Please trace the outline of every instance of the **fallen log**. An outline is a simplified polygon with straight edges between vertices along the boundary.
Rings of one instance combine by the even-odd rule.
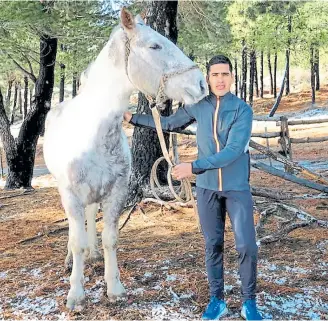
[[[326,179],[321,175],[311,171],[295,162],[290,160],[282,155],[271,150],[269,150],[264,146],[255,142],[251,139],[250,142],[249,146],[255,149],[263,154],[267,155],[271,158],[287,165],[295,170],[319,183],[328,185],[328,180]]]
[[[290,193],[281,192],[277,190],[271,189],[270,190],[262,187],[257,187],[251,186],[251,192],[253,196],[258,196],[272,199],[281,200],[289,200],[294,198],[294,196]]]
[[[312,223],[310,222],[297,222],[299,223],[294,223],[282,229],[278,232],[271,235],[266,236],[258,240],[258,244],[267,244],[278,241],[284,238],[292,231],[298,228],[308,226]]]
[[[268,173],[275,176],[280,177],[284,179],[298,184],[309,188],[328,193],[328,186],[312,182],[308,180],[301,178],[298,177],[292,174],[286,173],[283,171],[279,170],[264,163],[251,160],[251,164],[253,167]]]
[[[325,136],[321,137],[314,137],[298,138],[291,138],[290,137],[291,143],[304,143],[319,142],[328,141],[328,136]]]
[[[290,120],[288,121],[288,125],[300,125],[317,124],[324,123],[328,122],[328,118],[324,119],[317,119],[299,120]],[[276,122],[277,127],[278,126],[280,126],[280,121]]]
[[[266,244],[270,243],[275,242],[284,238],[292,231],[298,228],[309,226],[316,224],[321,227],[328,228],[328,221],[321,220],[316,218],[310,214],[300,209],[293,206],[282,203],[273,203],[270,207],[266,208],[263,212],[260,213],[260,219],[256,230],[258,231],[263,225],[263,220],[265,220],[266,216],[271,215],[273,210],[279,207],[283,209],[287,212],[294,214],[294,217],[284,222],[284,227],[276,232],[270,235],[263,237],[258,240],[258,244]],[[303,222],[296,222],[289,224],[292,221],[297,218]]]
[[[273,138],[280,137],[280,132],[270,132],[266,133],[253,133],[252,132],[251,137],[266,138]]]

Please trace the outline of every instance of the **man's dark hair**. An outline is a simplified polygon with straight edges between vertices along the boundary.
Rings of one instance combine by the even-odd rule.
[[[209,74],[210,68],[212,65],[219,64],[228,64],[230,72],[232,72],[232,64],[229,58],[223,55],[217,55],[213,57],[212,57],[209,62],[208,62],[206,67],[207,69],[207,75]]]

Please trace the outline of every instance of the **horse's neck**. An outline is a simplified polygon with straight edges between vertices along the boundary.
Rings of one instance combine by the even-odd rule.
[[[129,79],[126,73],[123,49],[121,44],[115,46],[114,50],[110,48],[113,45],[110,41],[102,50],[93,64],[85,86],[81,94],[88,103],[91,104],[92,112],[102,114],[105,118],[106,115],[122,113],[127,109],[130,97],[134,88]],[[115,49],[116,53],[112,53]]]

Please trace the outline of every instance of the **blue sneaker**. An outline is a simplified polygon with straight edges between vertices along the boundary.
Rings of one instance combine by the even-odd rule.
[[[224,316],[228,314],[228,309],[226,303],[222,300],[221,300],[214,296],[211,296],[210,301],[205,311],[202,316],[203,321],[204,320],[218,320]]]
[[[260,314],[257,309],[255,299],[249,299],[244,302],[242,306],[241,315],[245,320],[263,320],[262,316]]]

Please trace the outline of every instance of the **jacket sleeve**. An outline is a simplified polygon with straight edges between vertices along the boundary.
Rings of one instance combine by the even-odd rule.
[[[192,163],[192,170],[194,174],[198,174],[202,173],[207,170],[212,169],[216,169],[224,167],[230,164],[236,160],[245,150],[249,143],[251,137],[252,125],[253,112],[251,108],[247,104],[246,106],[233,124],[229,132],[227,142],[225,147],[219,152],[212,155],[208,157],[197,160]]]
[[[191,112],[192,106],[190,107],[180,107],[175,113],[171,115],[166,117],[162,116],[160,118],[163,131],[170,132],[179,129],[184,129],[196,120],[195,119]],[[134,114],[131,119],[130,123],[138,127],[144,127],[151,128],[155,129],[155,123],[152,115],[144,114]]]

